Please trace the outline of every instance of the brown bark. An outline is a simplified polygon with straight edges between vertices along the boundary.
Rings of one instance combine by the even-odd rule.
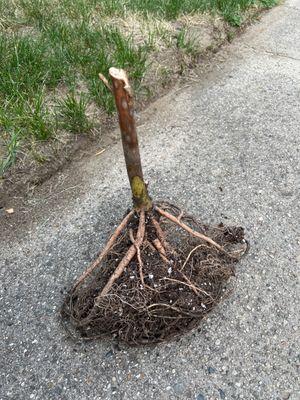
[[[135,121],[134,117],[133,96],[132,89],[130,85],[125,70],[114,68],[110,68],[109,72],[113,85],[112,89],[114,95],[119,117],[119,122],[125,159],[126,166],[129,179],[133,196],[134,206],[139,209],[142,208],[149,209],[152,207],[152,203],[147,191],[147,188],[144,182],[137,136]]]

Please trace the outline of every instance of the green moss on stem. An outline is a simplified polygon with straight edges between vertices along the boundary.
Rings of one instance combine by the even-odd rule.
[[[144,208],[145,210],[149,210],[152,206],[152,201],[148,194],[147,188],[145,183],[140,177],[136,176],[131,180],[131,188],[133,196],[134,207],[138,209]]]

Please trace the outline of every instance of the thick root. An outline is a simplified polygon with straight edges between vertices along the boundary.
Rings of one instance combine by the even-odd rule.
[[[218,250],[223,251],[225,250],[217,243],[209,237],[198,232],[192,229],[187,225],[180,221],[181,218],[177,218],[171,214],[156,206],[155,209],[156,210],[164,217],[170,220],[192,235],[198,238],[203,240],[217,248]]]
[[[101,262],[115,243],[118,237],[127,225],[134,213],[132,209],[126,216],[114,232],[103,250],[97,258],[87,270],[79,277],[74,286],[74,289],[80,285],[94,270]]]
[[[105,286],[102,290],[99,296],[98,295],[95,301],[96,306],[100,302],[101,298],[107,294],[116,280],[120,277],[124,270],[132,260],[137,251],[140,247],[143,241],[144,236],[145,232],[145,212],[143,209],[140,213],[139,224],[136,239],[133,244],[126,253],[114,272]]]

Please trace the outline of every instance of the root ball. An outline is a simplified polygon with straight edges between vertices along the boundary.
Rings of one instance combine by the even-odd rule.
[[[191,216],[185,214],[177,207],[165,202],[155,204],[150,212],[131,213],[106,251],[100,258],[101,262],[80,278],[66,297],[62,310],[63,319],[85,339],[112,337],[132,345],[137,345],[161,342],[182,334],[196,326],[230,291],[230,278],[234,275],[236,262],[244,255],[247,249],[243,227],[227,227],[222,224],[213,227],[199,223]]]

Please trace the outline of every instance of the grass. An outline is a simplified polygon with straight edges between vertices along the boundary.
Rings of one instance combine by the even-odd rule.
[[[183,49],[186,53],[192,56],[195,56],[197,53],[197,47],[195,41],[187,37],[187,31],[184,27],[183,29],[181,29],[177,35],[176,39],[177,41],[177,46],[179,49]]]
[[[77,99],[74,93],[71,93],[62,101],[59,104],[62,119],[61,124],[62,127],[74,133],[88,132],[91,129],[92,125],[87,116],[86,113],[88,102],[84,95],[80,95],[79,99]]]
[[[30,148],[31,141],[55,140],[62,128],[76,134],[88,132],[94,123],[87,115],[88,104],[93,103],[110,115],[114,112],[114,104],[111,94],[98,78],[98,72],[106,73],[111,65],[124,68],[128,71],[136,90],[141,89],[144,76],[150,64],[150,55],[156,48],[157,40],[163,41],[167,46],[171,46],[173,31],[164,27],[184,15],[190,15],[207,12],[220,15],[232,25],[239,26],[243,20],[243,12],[252,6],[269,7],[275,4],[276,0],[17,0],[13,1],[0,0],[0,176],[16,161],[19,147],[25,145]],[[195,46],[187,37],[185,27],[176,32],[175,46],[193,57],[195,54]],[[136,38],[124,21],[133,14],[143,26],[144,36]],[[81,92],[79,97],[74,94]]]

